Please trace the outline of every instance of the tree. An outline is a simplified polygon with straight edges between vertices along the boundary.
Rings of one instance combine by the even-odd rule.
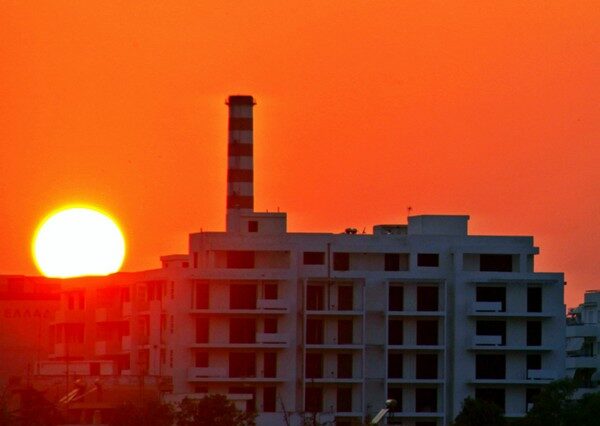
[[[3,387],[0,393],[0,426],[6,426],[14,424],[15,418],[13,414],[10,409],[10,393],[6,387]]]
[[[526,416],[517,423],[518,426],[569,426],[575,424],[579,426],[594,426],[598,424],[600,417],[600,393],[590,393],[585,395],[579,400],[573,398],[573,394],[577,387],[577,382],[569,379],[561,379],[553,382],[544,388],[534,400],[533,408],[528,412]]]
[[[570,413],[570,424],[575,424],[578,426],[597,426],[600,418],[600,392],[585,394],[580,400],[576,401]]]
[[[8,411],[8,406],[3,403],[2,414],[2,424],[9,424],[12,426],[55,426],[63,421],[56,406],[45,398],[43,393],[32,387],[28,387],[17,391],[14,394],[19,396],[18,408],[12,411]]]
[[[563,379],[555,381],[544,387],[540,393],[534,400],[534,404],[532,408],[523,419],[517,423],[521,426],[564,426],[574,424],[572,418],[576,410],[577,402],[572,401],[572,396],[576,388],[575,383],[569,379]]]
[[[175,417],[171,405],[156,401],[147,401],[145,405],[139,406],[128,402],[116,407],[112,414],[112,419],[110,423],[113,426],[118,426],[134,424],[142,424],[146,426],[172,426]]]
[[[506,423],[502,410],[495,404],[483,400],[467,397],[463,402],[462,410],[457,416],[453,424],[455,426],[479,426],[483,425],[490,426],[504,426]]]
[[[178,410],[176,417],[178,426],[255,426],[255,421],[256,413],[252,412],[242,412],[237,409],[234,404],[223,395],[217,394],[212,394],[198,400],[194,400],[186,398],[178,404]]]

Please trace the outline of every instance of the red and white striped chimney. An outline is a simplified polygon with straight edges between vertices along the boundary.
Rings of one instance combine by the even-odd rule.
[[[233,231],[239,229],[239,219],[241,214],[253,212],[254,205],[253,190],[253,107],[255,103],[252,96],[235,95],[228,98],[227,104],[229,108],[228,139],[227,201],[227,231]]]

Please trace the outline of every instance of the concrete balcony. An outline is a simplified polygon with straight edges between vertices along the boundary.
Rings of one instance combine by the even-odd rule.
[[[443,317],[446,315],[445,311],[410,311],[404,310],[406,311],[387,311],[387,315],[391,317]]]
[[[479,352],[483,351],[494,352],[517,352],[521,351],[534,352],[551,352],[556,350],[556,348],[552,346],[529,346],[522,344],[524,345],[510,345],[512,346],[504,345],[473,345],[467,348],[467,350]]]
[[[530,380],[547,380],[551,381],[557,379],[557,375],[555,371],[551,370],[535,370],[529,369],[531,370],[527,370],[527,379]]]
[[[410,384],[415,385],[430,384],[435,385],[444,383],[444,379],[440,378],[436,379],[427,379],[407,378],[388,378],[387,381],[392,384]]]
[[[327,267],[324,265],[301,265],[302,276],[312,278],[320,278],[327,279]]]
[[[103,355],[121,353],[121,344],[120,340],[109,340],[107,341],[99,341],[95,342],[94,351],[95,355],[101,356]]]
[[[388,345],[388,350],[403,351],[441,351],[445,349],[445,347],[443,344],[433,345],[427,345],[405,344],[400,345]]]
[[[39,365],[39,376],[54,377],[53,381],[58,376],[63,376],[67,374],[75,376],[75,375],[88,376],[92,375],[97,376],[113,376],[115,373],[115,368],[113,361],[107,360],[95,360],[91,361],[87,360],[71,360],[69,361],[62,360],[58,361],[41,361]],[[104,377],[103,382],[108,378]]]
[[[67,310],[64,309],[56,311],[55,316],[54,323],[85,323],[85,315],[86,311],[82,310]]]
[[[295,271],[287,268],[258,268],[250,269],[242,268],[238,269],[234,268],[213,268],[203,270],[194,277],[198,279],[219,280],[227,279],[232,280],[263,280],[267,278],[271,280],[287,280],[293,277]]]
[[[131,302],[124,302],[122,308],[122,313],[123,317],[127,317],[131,316],[132,312],[132,306]]]
[[[121,346],[123,351],[131,351],[132,346],[132,342],[130,334],[129,336],[122,336],[121,339]]]
[[[566,337],[600,337],[600,325],[584,324],[581,325],[570,325],[566,327]]]
[[[587,368],[591,369],[595,368],[600,370],[600,357],[594,357],[583,356],[579,357],[566,357],[566,368],[569,369]]]
[[[257,310],[269,310],[288,311],[288,302],[283,299],[257,299]]]
[[[320,350],[330,350],[334,351],[351,350],[362,350],[365,345],[359,344],[347,344],[325,343],[320,344],[305,344],[305,349]]]
[[[220,342],[209,342],[207,343],[193,343],[189,346],[195,349],[246,349],[255,350],[278,349],[284,349],[289,347],[289,342],[277,343],[273,343],[269,342],[259,343],[258,342],[252,343],[242,343]]]
[[[231,401],[246,401],[251,400],[255,397],[254,396],[253,394],[238,394],[228,393],[227,395],[226,393],[226,398]]]
[[[288,335],[284,333],[256,333],[256,343],[283,343],[288,344]]]
[[[474,302],[471,306],[471,311],[479,313],[492,312],[502,312],[502,302]]]
[[[511,385],[532,385],[532,380],[522,378],[515,378],[493,379],[485,379],[477,378],[469,381],[470,384],[479,386],[484,385],[491,385],[495,386],[500,385],[504,386]],[[540,379],[539,382],[535,382],[538,384],[545,384],[550,381],[545,379],[544,380]]]
[[[502,344],[502,336],[490,335],[492,336],[484,335],[476,335],[473,339],[473,345],[476,346],[501,346]]]
[[[193,315],[228,316],[245,316],[268,315],[282,315],[288,313],[288,309],[283,300],[262,300],[258,299],[256,309],[234,309],[227,307],[216,307],[197,309],[199,308],[192,308],[189,312]],[[262,302],[269,302],[267,303],[261,303]]]
[[[247,401],[251,401],[256,397],[252,394],[240,394],[228,393],[227,395],[226,393],[226,398],[234,404],[237,410],[241,411],[245,411]]]
[[[96,322],[108,322],[123,321],[124,319],[122,313],[122,309],[119,307],[104,307],[102,308],[97,308],[95,312],[95,318]]]
[[[359,384],[363,382],[363,378],[359,377],[347,378],[339,378],[331,376],[329,377],[307,378],[303,379],[307,383],[314,384],[312,383],[319,384]]]
[[[157,314],[161,312],[162,305],[162,301],[158,300],[151,300],[149,301],[143,300],[136,302],[135,306],[137,309],[137,313],[140,314],[147,315],[153,313]]]
[[[579,388],[575,391],[572,398],[577,400],[580,399],[584,396],[591,393],[595,393],[600,391],[600,387],[591,387],[589,388]]]
[[[305,313],[307,316],[316,317],[321,317],[342,316],[363,316],[363,311],[355,309],[348,311],[342,310],[338,310],[334,307],[329,310],[306,310]]]
[[[224,377],[188,377],[188,381],[193,382],[211,383],[230,384],[266,384],[281,383],[287,380],[283,378],[247,377],[232,377],[226,376]]]
[[[198,379],[207,378],[223,378],[227,377],[227,368],[211,367],[193,367],[188,369],[188,380],[191,381]]]
[[[69,344],[61,343],[56,343],[54,346],[54,350],[50,357],[70,357],[68,358],[77,357],[83,357],[84,355],[85,348],[83,343],[67,343]]]

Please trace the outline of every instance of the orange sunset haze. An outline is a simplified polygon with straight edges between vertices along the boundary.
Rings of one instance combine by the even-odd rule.
[[[0,4],[0,129],[2,176],[0,180],[0,274],[38,274],[29,250],[36,226],[48,213],[65,205],[88,203],[110,213],[120,223],[129,247],[123,271],[158,268],[160,255],[187,252],[188,232],[225,229],[227,95],[250,94],[258,101],[254,110],[255,210],[287,211],[290,231],[342,231],[349,226],[369,232],[377,223],[405,223],[409,205],[413,214],[470,214],[470,234],[533,235],[540,249],[536,270],[566,272],[566,305],[580,304],[584,289],[599,288],[600,216],[600,8],[595,1],[520,2],[362,1],[77,2],[56,0],[39,2],[5,1]]]

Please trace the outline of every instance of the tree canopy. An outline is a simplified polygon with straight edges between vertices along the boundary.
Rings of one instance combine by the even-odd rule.
[[[573,395],[577,387],[577,383],[569,379],[562,379],[553,382],[543,388],[537,396],[533,398],[533,406],[523,418],[511,422],[510,424],[517,426],[595,426],[600,424],[600,392],[586,394],[581,399],[574,399]],[[462,409],[454,421],[453,426],[503,426],[507,424],[501,409],[494,404],[468,397],[464,400]]]
[[[155,401],[148,401],[141,406],[128,402],[123,404],[115,408],[112,417],[111,425],[116,426],[138,424],[148,426],[171,426],[175,418],[173,408],[171,405]]]
[[[575,383],[569,379],[562,379],[553,382],[543,388],[539,394],[534,399],[532,409],[528,411],[527,415],[517,423],[520,426],[562,426],[574,424],[572,418],[574,411],[578,410],[578,406],[580,402],[572,399],[573,394],[576,389]]]
[[[255,421],[256,413],[242,412],[237,409],[234,404],[223,395],[219,394],[210,394],[199,400],[185,399],[178,405],[179,410],[176,415],[177,423],[178,426],[255,426]]]
[[[503,426],[507,424],[501,409],[497,405],[483,400],[467,397],[463,402],[463,406],[461,411],[456,418],[452,426],[479,426],[483,425],[490,426]]]

